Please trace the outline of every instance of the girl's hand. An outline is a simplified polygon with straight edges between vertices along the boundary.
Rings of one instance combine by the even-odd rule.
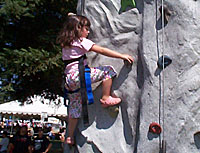
[[[127,54],[122,54],[122,59],[126,60],[130,63],[132,63],[134,61],[133,57]]]

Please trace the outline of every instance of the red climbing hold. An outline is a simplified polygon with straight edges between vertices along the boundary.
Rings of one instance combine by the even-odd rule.
[[[157,123],[154,122],[150,124],[149,128],[149,132],[155,133],[156,134],[160,134],[162,130],[161,126]]]

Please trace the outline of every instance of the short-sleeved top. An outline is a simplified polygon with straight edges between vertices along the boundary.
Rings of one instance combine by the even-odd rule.
[[[72,46],[72,47],[67,48],[67,47],[62,49],[62,59],[65,60],[69,60],[81,57],[83,55],[89,51],[90,51],[90,50],[95,43],[92,41],[86,38],[80,38],[79,40],[73,41]],[[66,66],[65,73],[69,72],[72,69],[76,69],[77,71],[78,67],[78,61],[71,63]],[[86,59],[84,62],[85,66],[87,63]]]
[[[32,145],[31,144],[31,138],[26,135],[25,136],[17,135],[13,137],[10,142],[11,143],[15,146],[14,147],[13,153],[27,153],[28,151],[28,146]]]
[[[34,140],[34,153],[41,153],[45,152],[45,151],[50,143],[50,142],[44,135],[42,138],[36,137]]]

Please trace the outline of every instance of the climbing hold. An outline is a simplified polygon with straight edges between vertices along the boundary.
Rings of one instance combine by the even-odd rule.
[[[136,4],[134,0],[121,0],[121,10],[122,12],[126,10],[128,6],[131,7],[135,8],[136,6]]]
[[[112,107],[108,107],[108,111],[109,115],[113,118],[116,118],[119,112],[119,106],[110,106]]]
[[[165,6],[163,6],[164,19],[164,23],[166,26],[167,22],[168,24],[169,18],[171,15],[171,11]],[[162,14],[162,5],[159,9],[161,16]]]
[[[149,132],[155,133],[156,134],[160,134],[162,130],[161,126],[157,123],[154,122],[150,124],[149,128]]]
[[[198,149],[200,149],[200,131],[196,131],[198,132],[194,133],[194,141],[197,148]]]
[[[159,58],[157,62],[158,68],[163,69],[163,57],[164,57],[164,68],[165,68],[172,63],[172,58],[171,60],[168,56],[164,55],[165,56],[162,56]]]

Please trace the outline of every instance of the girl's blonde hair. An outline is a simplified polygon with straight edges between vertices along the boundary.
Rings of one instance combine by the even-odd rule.
[[[85,26],[90,27],[91,24],[90,23],[89,19],[87,17],[79,15],[72,15],[68,16],[66,21],[63,26],[63,27],[59,33],[57,38],[56,41],[56,42],[60,44],[62,48],[67,47],[71,47],[72,44],[74,40],[77,40],[81,38],[82,32],[82,28]]]

